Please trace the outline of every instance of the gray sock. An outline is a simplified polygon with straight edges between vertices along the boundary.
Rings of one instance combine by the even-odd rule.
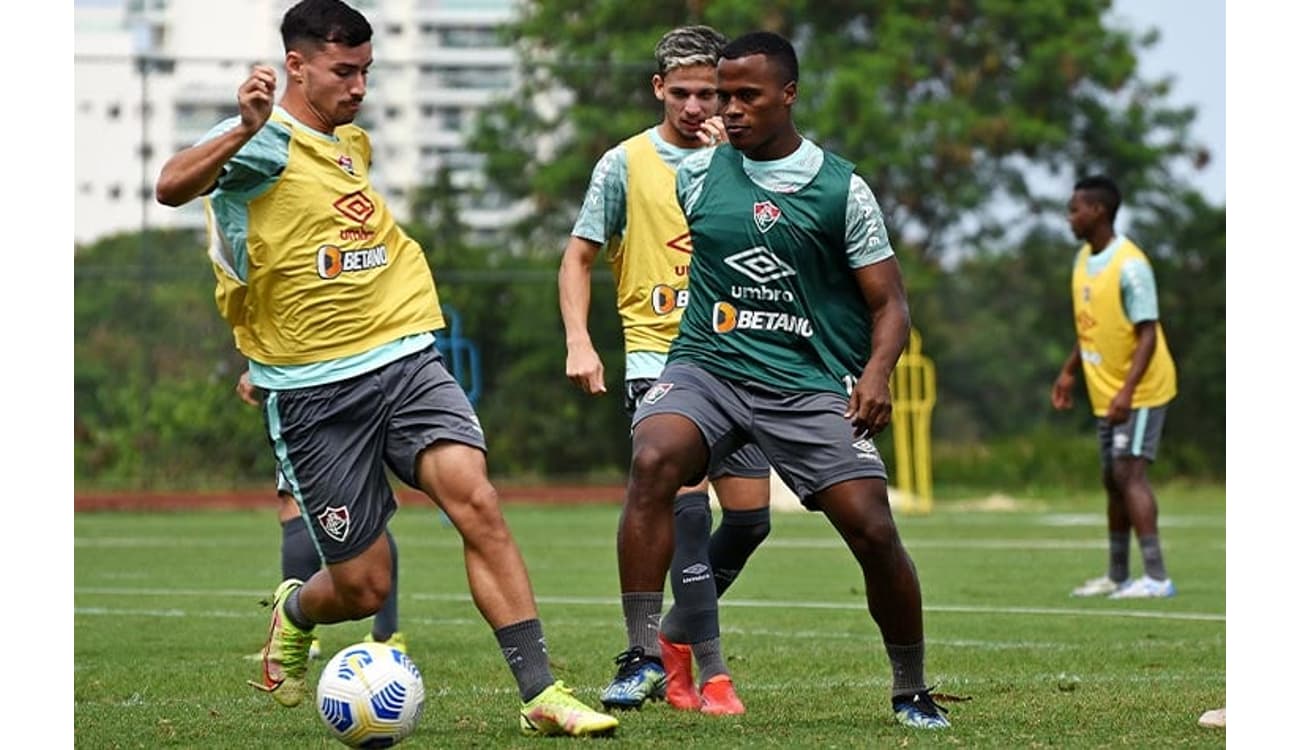
[[[301,630],[310,631],[314,628],[315,623],[310,620],[302,611],[300,604],[300,599],[301,587],[297,587],[291,592],[285,601],[284,608],[285,615],[290,622]]]
[[[658,638],[663,600],[663,592],[632,592],[622,594],[622,605],[629,648],[641,647],[648,656],[660,657],[661,653]]]
[[[730,674],[725,663],[719,636],[707,640],[691,644],[692,653],[699,668],[699,684],[703,685],[709,679],[720,674]]]
[[[555,681],[550,665],[540,621],[535,618],[502,627],[494,632],[503,655],[516,679],[521,698],[526,703],[535,697]]]
[[[926,689],[925,678],[925,648],[923,640],[915,644],[904,646],[885,644],[887,654],[892,666],[893,680],[892,696],[911,695]]]
[[[1168,576],[1163,562],[1158,533],[1153,535],[1139,537],[1139,546],[1142,555],[1146,575],[1151,578],[1160,581],[1166,580]]]
[[[395,540],[387,529],[385,533],[391,550],[391,585],[389,595],[379,611],[373,619],[371,633],[373,640],[380,642],[387,641],[398,629],[398,552]]]
[[[282,523],[281,562],[281,580],[295,578],[306,582],[321,566],[321,559],[302,517],[298,516]]]
[[[1130,537],[1129,532],[1116,532],[1112,531],[1109,535],[1109,545],[1110,549],[1108,577],[1118,584],[1129,579],[1129,567]]]

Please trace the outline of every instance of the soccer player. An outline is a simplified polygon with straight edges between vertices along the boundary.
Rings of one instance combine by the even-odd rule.
[[[651,547],[668,543],[663,528],[677,488],[700,480],[741,446],[755,442],[807,508],[822,512],[848,545],[864,576],[868,609],[880,631],[892,669],[892,713],[904,725],[930,729],[950,726],[925,684],[925,653],[920,584],[890,512],[884,465],[871,439],[890,423],[892,405],[887,381],[908,338],[910,319],[904,284],[874,196],[850,162],[821,148],[798,132],[791,113],[798,96],[798,61],[790,42],[776,33],[753,32],[733,40],[721,52],[718,67],[718,94],[729,143],[686,157],[677,169],[677,193],[692,237],[691,296],[659,381],[633,416],[633,453],[623,532]]]
[[[687,26],[664,33],[655,48],[657,70],[650,80],[655,96],[664,103],[662,121],[609,149],[594,167],[585,201],[566,246],[559,273],[559,299],[566,332],[566,375],[587,394],[605,394],[604,366],[587,330],[592,267],[604,247],[613,269],[626,352],[624,408],[630,416],[659,376],[688,299],[687,277],[692,256],[689,233],[674,193],[675,169],[684,157],[726,138],[716,115],[716,61],[727,39],[709,26]],[[663,546],[652,546],[620,530],[617,540],[619,572],[628,648],[615,658],[619,670],[600,697],[606,708],[638,708],[648,699],[665,697],[675,708],[732,714],[744,712],[718,648],[718,628],[700,617],[733,582],[748,558],[769,532],[769,464],[755,445],[736,453],[711,476],[723,509],[721,524],[710,540],[711,516],[706,481],[681,488],[673,504],[677,527],[683,531],[673,546],[670,531],[660,536]],[[660,623],[664,578],[671,565],[674,581],[687,581],[675,595],[675,605]],[[697,690],[692,674],[692,643],[700,643],[701,688]]]
[[[1106,176],[1089,176],[1077,182],[1068,204],[1068,221],[1075,237],[1086,242],[1074,258],[1072,290],[1076,342],[1052,387],[1051,402],[1058,411],[1072,408],[1076,369],[1082,365],[1089,400],[1097,422],[1109,533],[1109,566],[1107,574],[1087,581],[1072,591],[1073,596],[1107,596],[1113,599],[1173,597],[1176,589],[1165,568],[1159,540],[1156,499],[1145,470],[1155,459],[1169,403],[1176,395],[1176,369],[1159,322],[1156,281],[1147,256],[1128,238],[1115,232],[1114,223],[1122,198],[1116,183]],[[1130,533],[1136,535],[1143,560],[1144,576],[1129,580]]]
[[[281,528],[281,579],[308,580],[321,566],[321,558],[293,495],[291,485],[277,468],[277,498],[279,502],[278,517]],[[405,637],[398,627],[398,553],[395,540],[389,531],[385,529],[392,559],[392,579],[388,596],[375,618],[364,641],[386,643],[403,652],[407,652]],[[236,386],[237,395],[247,404],[261,408],[261,395],[256,387],[252,385],[247,369],[240,377]],[[309,658],[318,658],[321,652],[320,637],[313,637],[309,651]],[[249,657],[260,661],[263,656],[260,652]]]
[[[274,101],[278,75],[270,66],[256,65],[236,93],[240,113],[216,126],[201,142],[176,154],[164,165],[156,186],[158,201],[173,207],[205,194],[219,310],[232,328],[238,348],[249,361],[250,381],[268,392],[263,406],[270,440],[326,565],[307,580],[286,579],[276,589],[259,687],[284,706],[297,706],[306,692],[307,653],[315,625],[364,618],[380,610],[390,591],[392,558],[385,527],[396,506],[384,467],[429,496],[448,516],[463,539],[465,566],[472,598],[497,640],[523,700],[517,719],[523,734],[603,735],[616,731],[617,719],[586,707],[552,672],[528,573],[487,475],[484,437],[473,409],[434,346],[433,331],[444,326],[432,274],[421,247],[404,232],[369,180],[372,153],[368,134],[352,123],[360,110],[372,61],[371,26],[363,15],[339,0],[303,0],[287,10],[281,25],[288,82],[277,106]]]

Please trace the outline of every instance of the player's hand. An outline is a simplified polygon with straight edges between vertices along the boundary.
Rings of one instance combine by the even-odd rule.
[[[258,131],[269,118],[273,107],[276,84],[276,73],[273,67],[265,65],[253,65],[249,76],[239,88],[237,94],[242,126],[252,131]]]
[[[251,382],[249,372],[246,371],[241,374],[235,389],[241,400],[250,405],[255,406],[260,406],[261,402],[257,397],[257,388]]]
[[[1132,392],[1121,389],[1112,400],[1109,405],[1106,417],[1107,421],[1110,425],[1119,425],[1127,422],[1131,414],[1132,408]]]
[[[1075,382],[1075,376],[1071,373],[1061,373],[1053,384],[1051,395],[1051,402],[1054,408],[1058,410],[1067,410],[1073,407],[1072,394]]]
[[[704,121],[696,134],[702,140],[709,146],[719,145],[728,142],[726,130],[721,116],[715,115]]]
[[[604,380],[604,368],[599,356],[590,346],[575,346],[570,348],[566,360],[566,374],[569,380],[586,393],[590,395],[602,394],[606,392]]]
[[[892,401],[887,378],[864,374],[858,380],[849,396],[849,404],[843,416],[851,421],[855,438],[870,437],[880,434],[889,424],[892,417]]]

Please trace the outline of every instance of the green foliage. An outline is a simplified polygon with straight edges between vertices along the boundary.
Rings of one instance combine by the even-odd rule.
[[[609,274],[596,272],[589,324],[607,369],[605,397],[585,397],[564,378],[564,342],[555,286],[560,254],[595,163],[606,149],[660,119],[663,110],[650,91],[654,44],[665,30],[684,23],[707,23],[732,36],[757,27],[791,36],[801,56],[800,100],[794,117],[804,133],[856,162],[881,203],[906,279],[913,321],[937,367],[938,399],[934,416],[935,484],[1092,486],[1096,474],[1092,418],[1081,404],[1066,414],[1050,409],[1049,388],[1072,343],[1068,272],[1076,243],[1066,234],[1058,177],[1105,171],[1118,179],[1126,197],[1121,222],[1152,258],[1159,287],[1161,318],[1178,367],[1180,395],[1171,409],[1156,471],[1172,476],[1223,477],[1225,457],[1226,214],[1171,177],[1181,159],[1202,155],[1186,136],[1194,112],[1168,105],[1168,82],[1137,79],[1136,52],[1156,37],[1105,25],[1105,1],[901,0],[880,3],[714,0],[677,3],[552,0],[529,3],[507,34],[526,62],[521,92],[486,111],[471,145],[486,155],[493,189],[532,200],[513,244],[473,245],[457,210],[458,190],[445,173],[416,194],[414,221],[406,228],[426,249],[443,302],[456,308],[482,356],[483,393],[478,407],[488,438],[493,475],[506,478],[620,477],[629,460],[628,421],[622,410],[622,341]],[[212,302],[212,271],[193,232],[151,232],[111,237],[77,251],[75,286],[75,465],[78,485],[132,488],[268,483],[272,463],[260,418],[231,392],[244,363]]]
[[[1171,164],[1198,154],[1186,131],[1195,112],[1167,104],[1168,84],[1137,79],[1136,50],[1156,39],[1105,26],[1106,0],[1028,3],[1005,0],[914,0],[867,4],[800,0],[758,4],[737,0],[673,3],[633,3],[620,0],[524,2],[522,18],[509,29],[510,40],[522,53],[525,71],[522,93],[486,111],[471,146],[487,155],[490,177],[503,192],[532,199],[535,210],[520,223],[521,234],[549,243],[567,233],[594,163],[608,147],[661,119],[662,107],[650,94],[654,44],[662,33],[684,23],[706,23],[733,37],[755,28],[776,31],[792,39],[801,58],[796,122],[811,138],[854,161],[875,192],[896,241],[932,260],[951,256],[975,239],[1001,236],[1010,227],[1005,215],[1029,216],[1064,200],[1034,184],[1031,173],[1106,171],[1118,179],[1138,206],[1168,187]],[[530,105],[548,95],[561,96],[567,105],[540,111]]]

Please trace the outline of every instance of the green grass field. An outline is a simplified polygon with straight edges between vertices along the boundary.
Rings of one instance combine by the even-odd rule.
[[[773,532],[722,603],[723,642],[747,715],[720,719],[675,711],[660,703],[626,715],[610,746],[645,748],[1082,747],[1225,746],[1225,732],[1197,727],[1199,713],[1226,702],[1225,490],[1221,487],[1158,487],[1166,562],[1180,592],[1168,601],[1071,600],[1067,591],[1083,579],[1103,573],[1106,554],[1101,495],[1008,503],[943,502],[927,517],[898,516],[902,534],[917,566],[924,590],[929,679],[943,692],[971,698],[950,705],[951,731],[924,733],[895,726],[888,710],[889,668],[878,633],[867,615],[860,572],[824,517],[808,513],[775,513]],[[269,511],[78,514],[75,518],[75,742],[79,748],[329,748],[333,743],[311,704],[285,710],[244,684],[259,668],[242,657],[259,649],[268,617],[258,603],[278,580],[278,526]],[[429,695],[419,729],[403,748],[529,747],[566,742],[518,737],[515,687],[489,629],[469,601],[457,535],[430,509],[405,505],[392,524],[400,549],[400,618]],[[505,512],[529,565],[557,675],[593,705],[624,642],[614,551],[616,506],[507,506]],[[326,655],[365,636],[367,621],[320,627]]]

